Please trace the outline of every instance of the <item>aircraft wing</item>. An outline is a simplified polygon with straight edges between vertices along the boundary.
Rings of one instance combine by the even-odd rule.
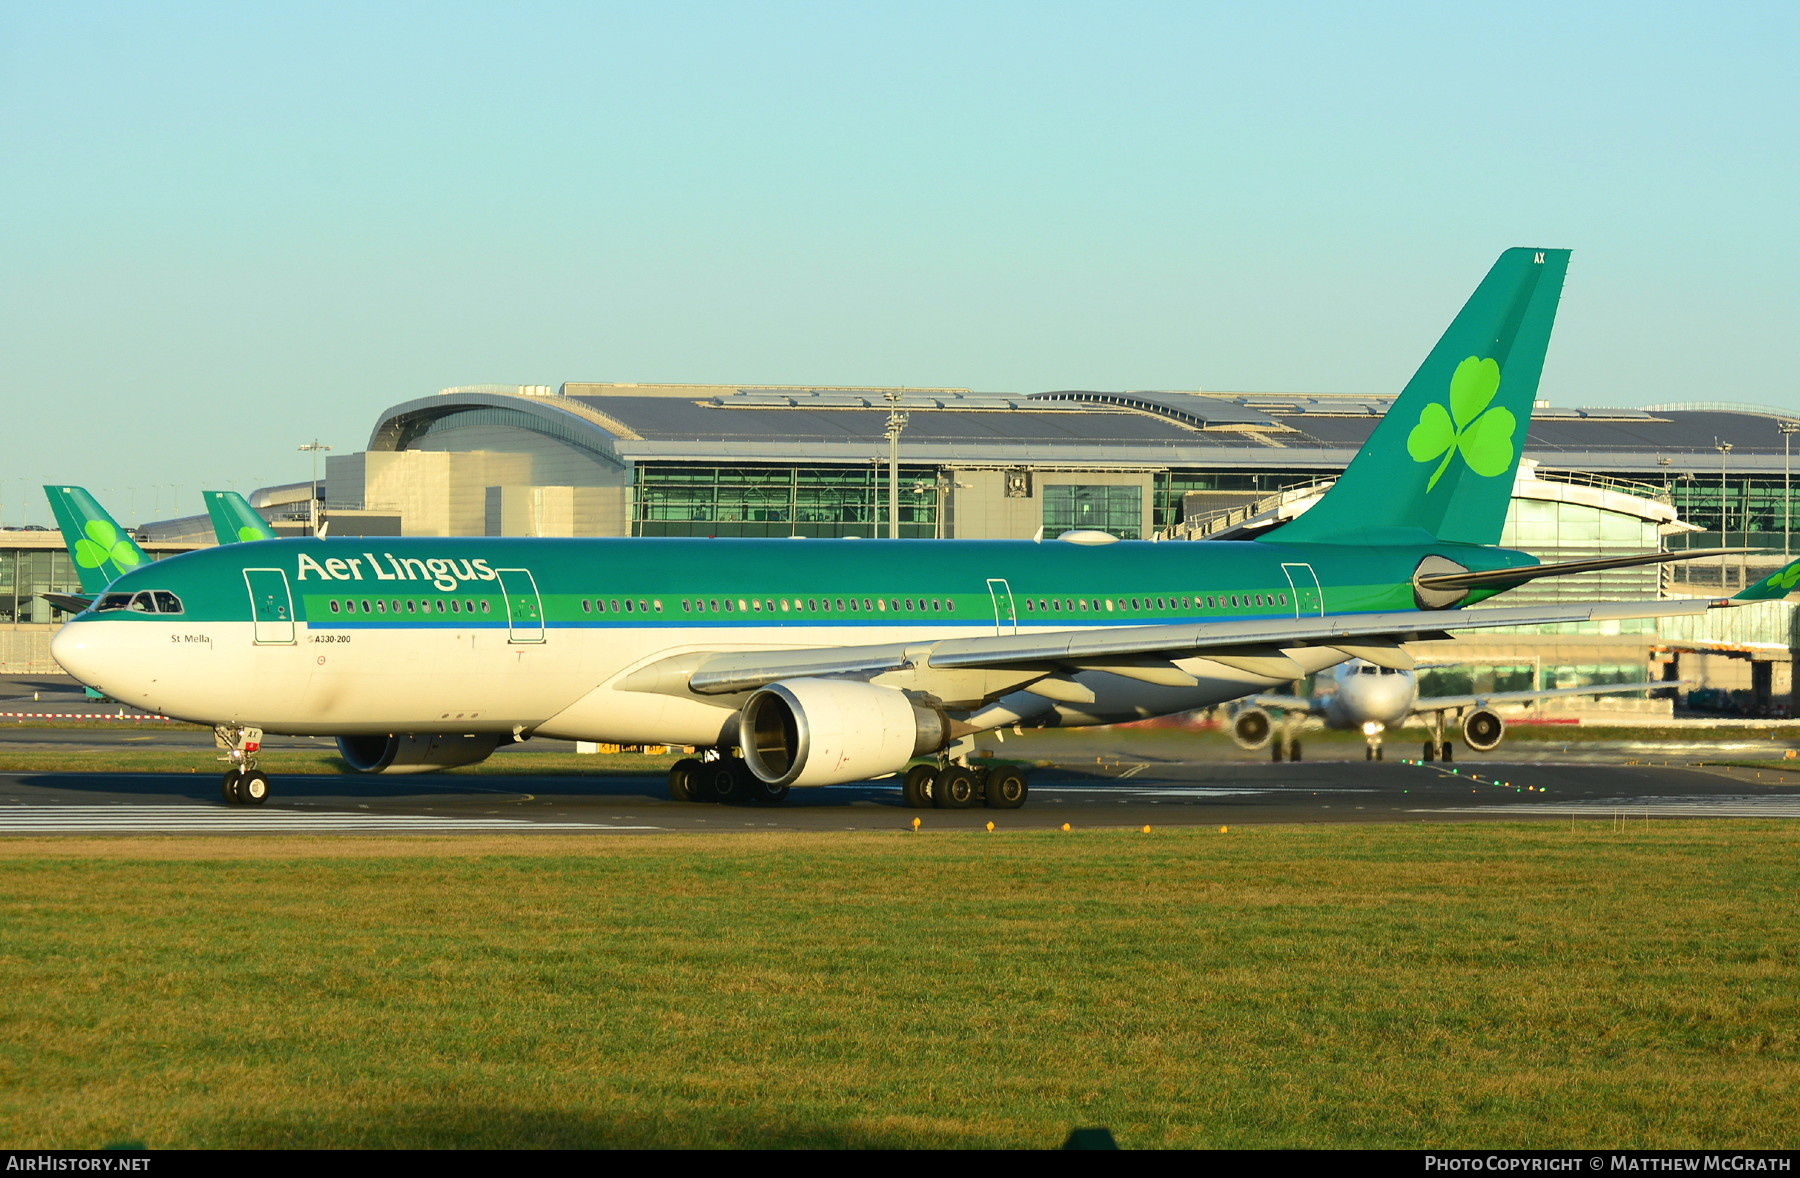
[[[1041,670],[1046,675],[1068,669],[1108,670],[1155,681],[1167,660],[1202,656],[1273,678],[1300,678],[1304,672],[1281,651],[1285,648],[1326,645],[1384,665],[1411,667],[1411,661],[1396,644],[1444,637],[1449,630],[1696,615],[1731,603],[1728,598],[1436,611],[1399,611],[1306,618],[1252,619],[997,635],[865,646],[731,652],[679,657],[685,665],[651,666],[634,673],[621,687],[715,695],[748,691],[785,678],[812,676],[872,677],[905,669],[926,683],[930,673],[969,670]]]
[[[56,592],[45,592],[37,595],[61,611],[72,615],[81,613],[91,606],[94,597]]]
[[[1247,702],[1258,707],[1276,709],[1281,711],[1307,715],[1323,715],[1326,709],[1306,697],[1274,694],[1258,694],[1248,698]]]
[[[1414,714],[1457,708],[1486,707],[1500,704],[1525,703],[1558,697],[1607,695],[1650,691],[1680,686],[1678,682],[1644,682],[1631,684],[1612,684],[1530,691],[1495,692],[1466,695],[1418,698],[1414,705]]]

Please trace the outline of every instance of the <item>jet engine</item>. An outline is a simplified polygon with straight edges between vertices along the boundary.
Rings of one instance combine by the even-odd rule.
[[[1465,743],[1470,749],[1483,752],[1490,751],[1501,743],[1505,730],[1505,723],[1497,713],[1486,709],[1475,709],[1464,718],[1462,726],[1462,736]]]
[[[1258,750],[1268,745],[1274,729],[1274,724],[1270,714],[1260,708],[1248,707],[1237,712],[1231,722],[1231,735],[1239,747],[1249,750]]]
[[[480,762],[492,754],[502,739],[501,735],[489,733],[460,735],[414,734],[340,736],[337,740],[340,754],[354,772],[376,774],[401,774],[429,772]]]
[[[747,766],[760,780],[775,786],[817,786],[861,780],[896,772],[914,757],[940,749],[951,739],[950,724],[943,712],[917,704],[900,690],[852,681],[800,677],[771,684],[752,694],[739,715],[739,742]]]

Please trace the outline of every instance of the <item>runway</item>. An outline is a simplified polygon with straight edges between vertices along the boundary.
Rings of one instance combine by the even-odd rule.
[[[387,778],[294,775],[276,779],[272,801],[257,809],[227,807],[220,802],[213,773],[0,773],[0,836],[59,834],[188,834],[584,832],[641,835],[678,831],[903,830],[916,819],[931,830],[1032,829],[1297,823],[1684,818],[1800,818],[1800,775],[1739,769],[1543,762],[1492,762],[1453,769],[1435,765],[1321,761],[1294,765],[1199,762],[1138,762],[1036,771],[1030,800],[1022,810],[910,810],[892,783],[865,783],[794,792],[779,807],[678,804],[668,800],[661,776],[591,778],[434,775]]]

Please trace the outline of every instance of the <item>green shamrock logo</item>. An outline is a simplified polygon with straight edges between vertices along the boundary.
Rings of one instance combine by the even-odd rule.
[[[1489,407],[1502,381],[1499,366],[1494,359],[1469,356],[1458,365],[1450,381],[1448,411],[1442,403],[1428,403],[1408,437],[1407,450],[1416,462],[1425,463],[1443,456],[1426,487],[1429,493],[1458,452],[1474,473],[1490,478],[1507,472],[1514,458],[1513,435],[1518,424],[1514,415],[1503,407]]]
[[[1800,562],[1797,562],[1771,576],[1766,583],[1772,587],[1779,588],[1789,592],[1793,591],[1796,585],[1800,585]]]
[[[76,541],[73,552],[78,565],[87,568],[100,568],[110,560],[122,571],[140,562],[135,549],[129,540],[123,537],[113,525],[104,521],[94,520],[86,523],[84,537]]]
[[[245,525],[238,529],[237,535],[240,542],[245,542],[257,540],[263,538],[262,531],[253,526]]]

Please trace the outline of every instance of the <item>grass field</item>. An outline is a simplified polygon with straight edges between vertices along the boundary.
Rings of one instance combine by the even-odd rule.
[[[1800,830],[1782,823],[1669,822],[1640,825],[1373,825],[1078,833],[589,836],[32,839],[0,840],[0,1138],[10,1147],[473,1146],[1055,1146],[1073,1126],[1108,1125],[1124,1147],[1785,1147],[1800,1109],[1800,949],[1793,926]]]

